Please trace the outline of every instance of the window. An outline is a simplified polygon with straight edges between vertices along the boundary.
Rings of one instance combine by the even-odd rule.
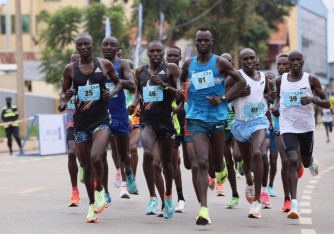
[[[60,0],[44,0],[44,2],[58,2],[62,0]]]
[[[30,16],[28,15],[22,15],[22,33],[29,33],[30,31]],[[11,31],[14,35],[15,31],[15,17],[13,14],[11,17]]]
[[[5,34],[5,16],[0,16],[0,30],[1,34]]]

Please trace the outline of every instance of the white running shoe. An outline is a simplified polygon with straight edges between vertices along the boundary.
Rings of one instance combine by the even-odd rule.
[[[122,181],[121,178],[121,173],[120,171],[116,171],[116,173],[115,173],[113,181],[115,189],[116,188],[120,188],[121,186]]]
[[[130,195],[127,189],[126,183],[123,183],[121,187],[120,196],[120,198],[129,199],[130,199]]]
[[[185,201],[183,200],[179,200],[177,207],[175,208],[175,212],[180,213],[184,213],[185,209]]]
[[[250,218],[261,218],[261,203],[256,200],[257,201],[254,201],[252,202],[250,210],[248,216]]]

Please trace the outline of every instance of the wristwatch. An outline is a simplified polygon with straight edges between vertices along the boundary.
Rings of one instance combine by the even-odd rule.
[[[169,89],[169,85],[165,83],[164,82],[162,89],[164,90],[168,90]]]
[[[226,98],[225,95],[222,95],[221,98],[223,102],[226,102]]]

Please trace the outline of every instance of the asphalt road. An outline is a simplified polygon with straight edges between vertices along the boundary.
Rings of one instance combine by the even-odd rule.
[[[68,207],[71,191],[69,176],[67,169],[67,155],[40,157],[26,157],[10,156],[6,153],[0,153],[0,233],[81,233],[175,233],[272,233],[304,233],[334,233],[334,143],[326,143],[325,134],[323,128],[318,128],[315,134],[315,141],[314,154],[321,164],[319,177],[312,177],[307,169],[299,181],[298,198],[301,209],[301,220],[290,220],[280,210],[283,204],[283,192],[280,177],[280,161],[279,159],[278,172],[274,184],[278,197],[271,199],[274,208],[270,210],[262,210],[262,219],[251,219],[247,217],[250,206],[247,202],[244,195],[245,187],[245,177],[238,178],[237,182],[240,198],[240,203],[237,209],[227,210],[225,206],[231,198],[231,190],[228,182],[223,185],[228,196],[222,197],[217,197],[214,191],[208,191],[208,203],[212,224],[207,226],[197,226],[194,219],[199,209],[191,181],[191,173],[182,166],[183,188],[186,201],[186,213],[178,213],[170,220],[153,216],[145,216],[144,212],[149,199],[148,192],[141,165],[142,149],[139,148],[140,159],[137,180],[140,196],[132,195],[130,200],[118,198],[120,189],[112,187],[112,176],[115,171],[109,151],[108,156],[111,174],[109,180],[113,204],[99,215],[99,224],[86,224],[85,219],[88,208],[88,200],[84,185],[79,183],[81,202],[79,207]],[[175,206],[177,201],[175,186],[173,185],[174,193]]]

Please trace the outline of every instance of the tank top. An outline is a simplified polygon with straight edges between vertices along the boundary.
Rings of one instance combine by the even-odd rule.
[[[249,121],[257,118],[264,117],[268,109],[267,102],[264,97],[264,93],[266,82],[264,73],[260,72],[260,80],[256,81],[251,78],[241,69],[239,71],[244,78],[251,89],[251,94],[248,96],[238,98],[232,101],[232,105],[234,106],[235,114],[235,119],[243,121]]]
[[[102,100],[101,95],[98,100],[90,101],[81,101],[78,94],[78,90],[80,86],[84,86],[89,85],[98,84],[100,93],[102,94],[102,90],[106,89],[105,83],[107,79],[105,75],[103,74],[101,66],[98,60],[94,57],[94,68],[91,74],[86,75],[81,72],[78,66],[80,61],[74,62],[74,71],[73,88],[77,91],[75,104],[76,110],[73,116],[74,122],[74,127],[75,131],[92,131],[100,125],[103,124],[110,124],[110,119],[107,102]]]
[[[280,91],[280,114],[279,118],[280,130],[281,134],[286,133],[303,133],[315,130],[315,121],[313,113],[313,104],[303,105],[300,104],[300,97],[305,96],[309,96],[314,97],[309,83],[309,74],[304,72],[301,80],[296,82],[292,82],[288,81],[288,73],[284,73],[282,76]]]
[[[225,92],[225,80],[219,73],[216,68],[217,55],[213,55],[210,59],[207,64],[200,64],[197,62],[198,58],[197,56],[191,58],[188,70],[188,76],[190,83],[187,92],[188,97],[187,104],[187,109],[186,118],[200,120],[204,122],[209,122],[213,123],[228,119],[228,108],[226,102],[220,104],[216,106],[214,106],[208,101],[207,96],[222,96]]]
[[[122,87],[118,93],[117,92],[117,97],[116,95],[108,101],[108,106],[110,115],[112,120],[117,120],[123,122],[128,122],[128,114],[126,108],[126,102],[125,91]],[[116,72],[120,80],[124,79],[123,78],[120,66],[121,65],[121,61],[120,59],[116,59],[114,66]],[[110,83],[109,79],[106,83]]]
[[[173,123],[172,118],[172,110],[171,106],[173,101],[173,96],[168,92],[162,89],[162,101],[150,102],[145,102],[144,98],[144,88],[150,86],[156,86],[150,83],[151,75],[148,71],[149,65],[144,65],[141,70],[139,78],[140,85],[141,103],[141,107],[140,124],[148,124],[156,128],[175,132]],[[171,85],[169,80],[167,76],[167,64],[162,62],[160,69],[156,73],[164,83]]]

